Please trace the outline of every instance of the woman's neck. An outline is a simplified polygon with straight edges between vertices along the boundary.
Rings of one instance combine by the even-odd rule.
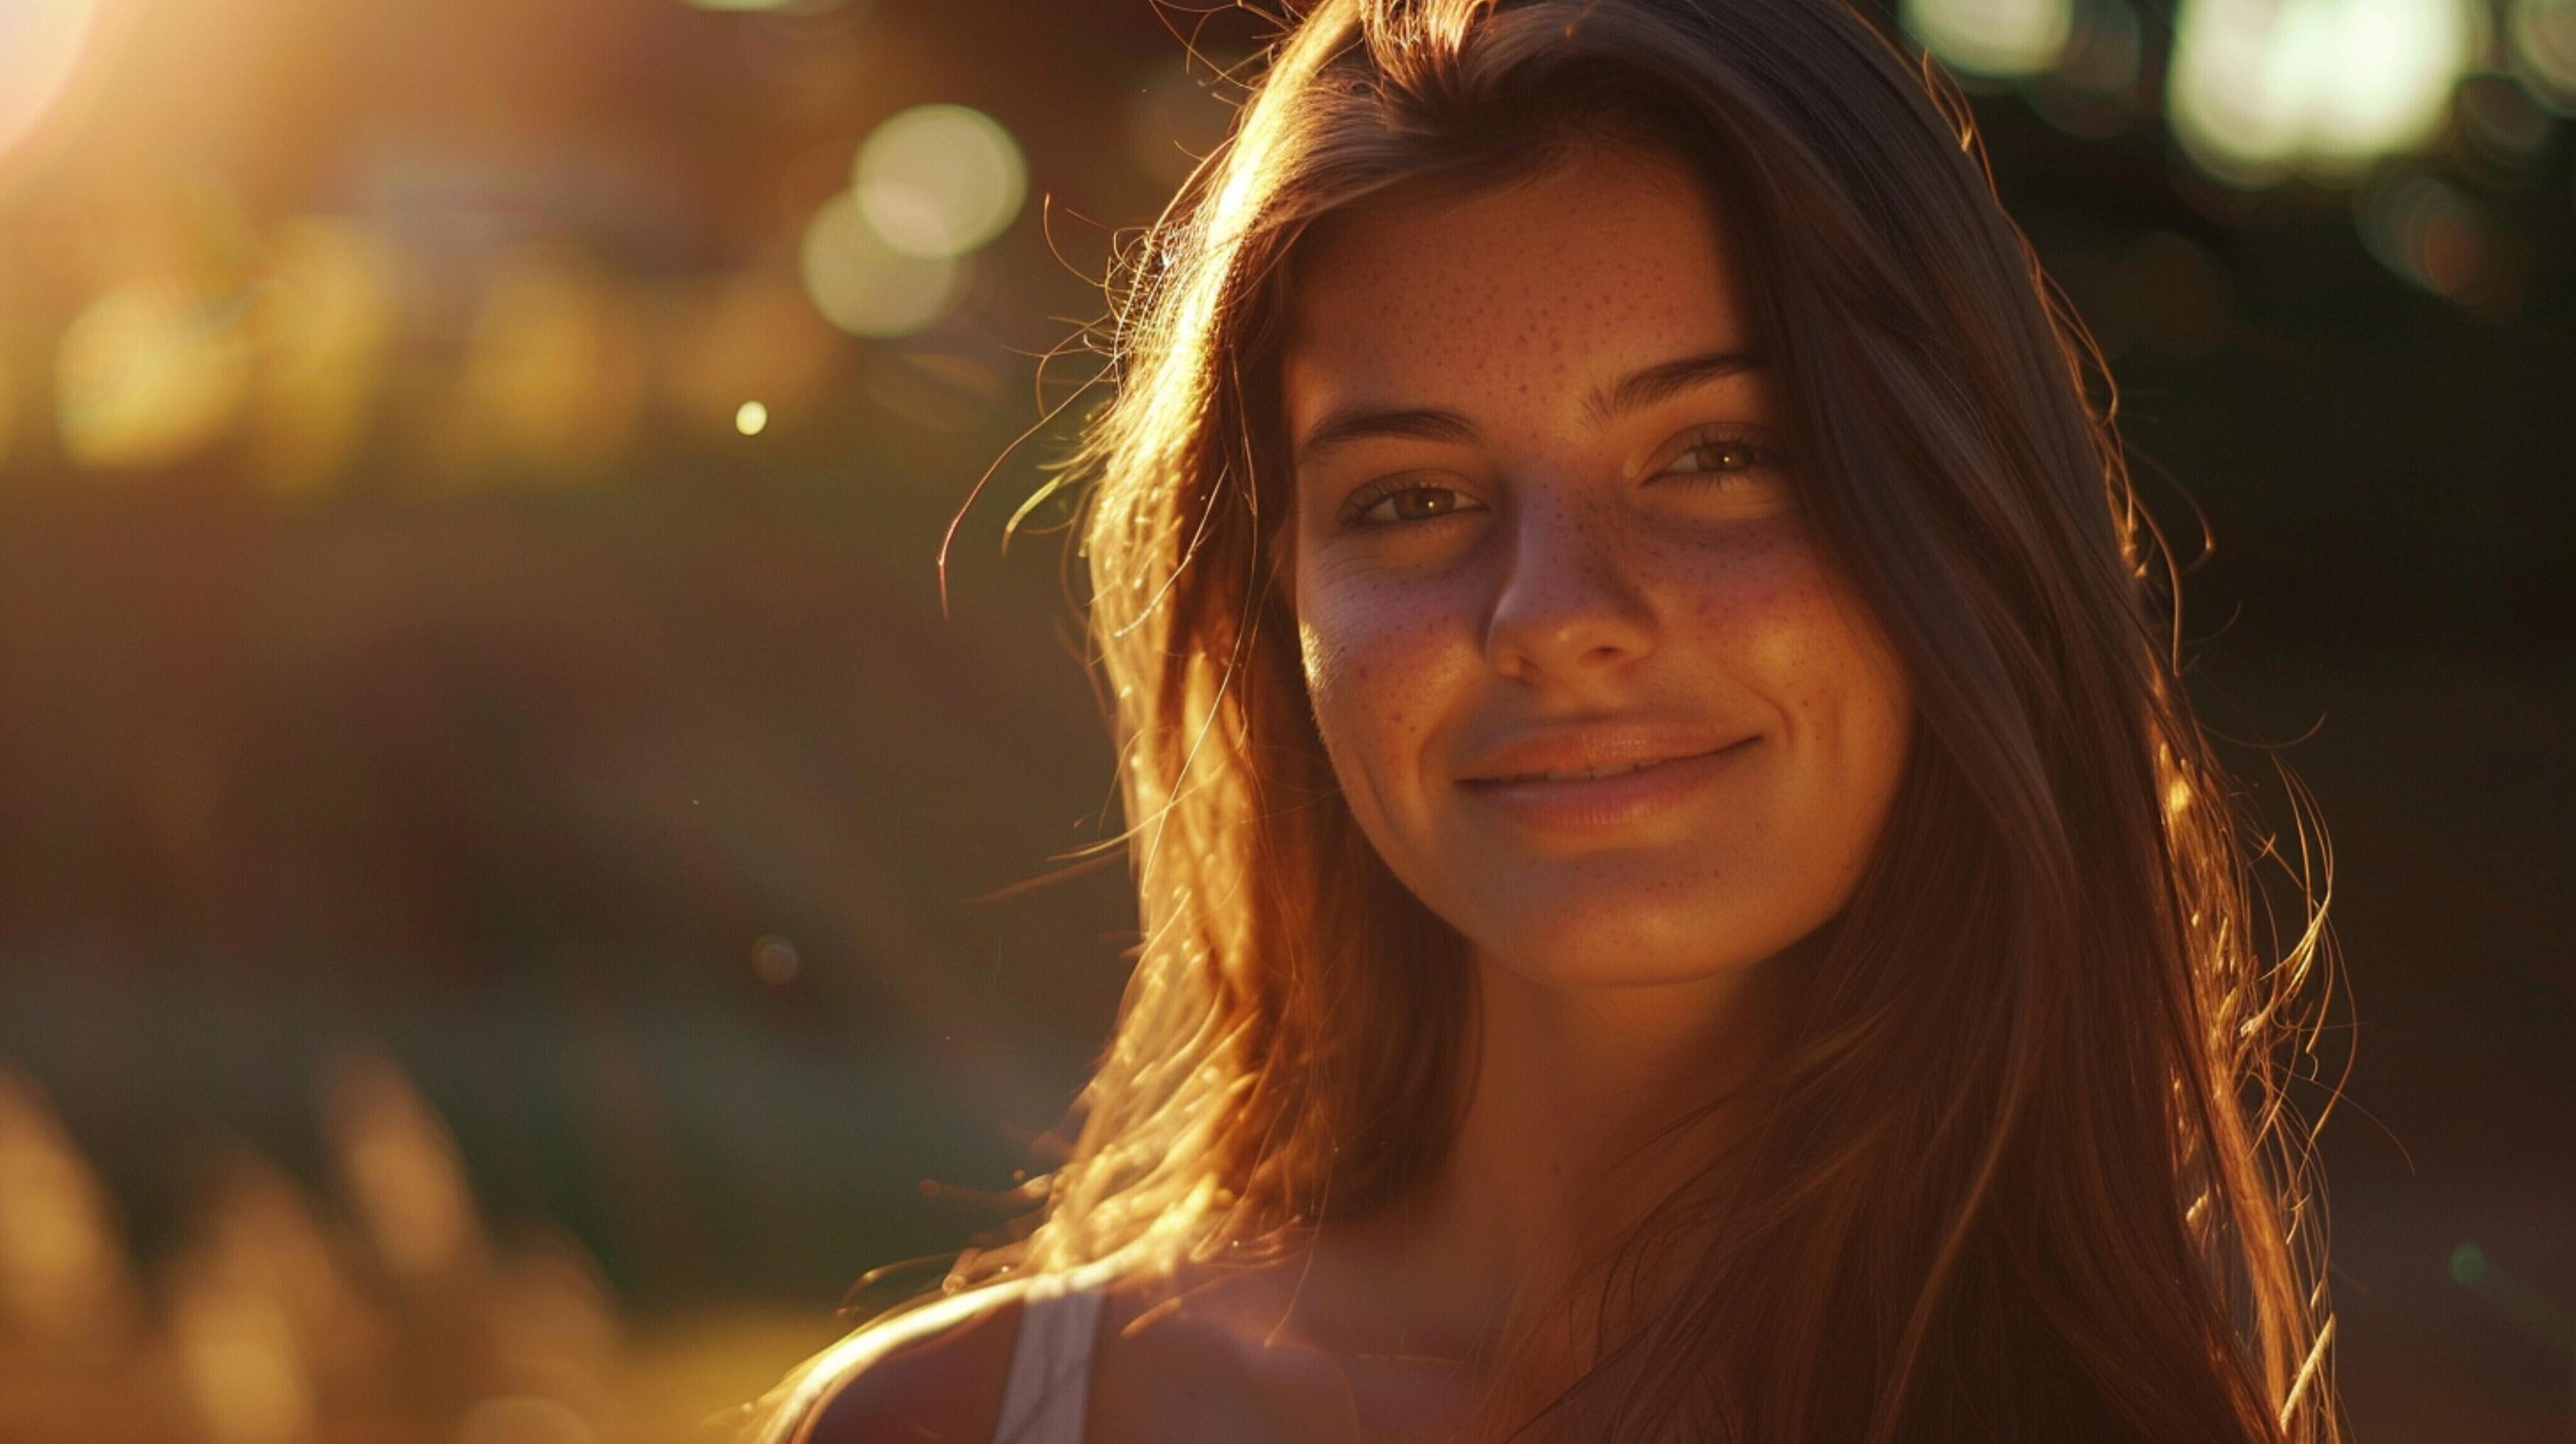
[[[1464,1357],[1543,1320],[1557,1326],[1591,1312],[1564,1297],[1654,1205],[1711,1159],[1734,1121],[1728,1109],[1707,1107],[1748,1074],[1768,1033],[1757,994],[1758,966],[1674,985],[1611,989],[1550,986],[1480,958],[1476,1050],[1463,1122],[1440,1163],[1406,1201],[1343,1232],[1342,1268],[1374,1281],[1368,1292],[1402,1302],[1380,1318],[1397,1322],[1407,1350]],[[1560,1346],[1577,1358],[1595,1342],[1567,1335]]]

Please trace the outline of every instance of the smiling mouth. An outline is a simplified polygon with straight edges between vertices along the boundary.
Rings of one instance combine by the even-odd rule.
[[[1696,797],[1762,739],[1758,735],[1704,752],[1590,769],[1461,779],[1459,786],[1481,806],[1516,825],[1545,832],[1596,835],[1630,828]]]
[[[1650,768],[1712,755],[1727,749],[1719,748],[1706,752],[1673,757],[1652,759],[1580,771],[1557,771],[1479,778],[1461,779],[1470,785],[1493,785],[1594,780],[1622,775]]]

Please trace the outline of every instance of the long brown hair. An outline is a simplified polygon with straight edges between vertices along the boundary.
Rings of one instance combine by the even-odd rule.
[[[1438,1160],[1456,1125],[1474,977],[1463,941],[1388,873],[1341,800],[1306,701],[1286,581],[1292,509],[1275,416],[1276,368],[1301,238],[1373,197],[1494,184],[1603,137],[1652,147],[1691,166],[1725,207],[1816,539],[1872,606],[1910,674],[1918,731],[1884,840],[1847,908],[1798,952],[1783,1055],[1759,1082],[1758,1127],[1656,1212],[1629,1252],[1663,1273],[1655,1304],[1534,1422],[1581,1437],[1787,1440],[2328,1441],[2338,1437],[2309,1136],[2284,1099],[2312,1050],[2329,951],[2306,814],[2289,874],[2297,925],[2269,913],[2252,832],[2180,689],[2176,571],[2125,470],[2102,362],[1997,201],[1963,104],[1839,0],[1321,0],[1277,44],[1230,137],[1123,260],[1108,337],[1113,391],[1058,484],[1078,487],[1092,641],[1113,702],[1143,937],[1115,1034],[1082,1100],[1080,1134],[1020,1244],[960,1259],[949,1286],[1230,1253],[1397,1199]]]

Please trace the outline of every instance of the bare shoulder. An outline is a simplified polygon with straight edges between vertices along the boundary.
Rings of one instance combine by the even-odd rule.
[[[759,1444],[984,1444],[992,1437],[1023,1307],[1018,1286],[972,1290],[861,1329],[801,1367],[775,1396],[754,1439]]]
[[[1125,1440],[1278,1440],[1352,1437],[1351,1406],[1339,1367],[1327,1353],[1312,1346],[1290,1315],[1306,1273],[1295,1258],[1260,1262],[1179,1264],[1154,1276],[1128,1279],[1107,1290],[1087,1406],[1091,1436]]]

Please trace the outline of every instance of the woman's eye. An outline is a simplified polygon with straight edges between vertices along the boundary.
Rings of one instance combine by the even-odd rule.
[[[1663,474],[1710,476],[1730,476],[1758,471],[1777,464],[1778,456],[1771,448],[1735,437],[1710,437],[1693,442],[1682,450]]]
[[[1385,486],[1356,500],[1349,514],[1349,524],[1361,527],[1384,526],[1440,519],[1471,508],[1465,495],[1453,488],[1418,482]]]

